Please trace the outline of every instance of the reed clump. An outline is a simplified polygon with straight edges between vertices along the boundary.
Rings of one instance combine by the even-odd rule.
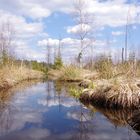
[[[100,78],[107,79],[109,79],[113,77],[114,75],[113,68],[114,68],[112,60],[104,56],[103,56],[98,59],[97,60],[94,65],[95,70],[99,73]]]

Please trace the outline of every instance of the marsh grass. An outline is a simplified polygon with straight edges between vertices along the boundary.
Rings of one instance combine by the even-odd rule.
[[[39,79],[44,77],[44,76],[43,72],[38,71],[29,69],[30,68],[26,68],[24,65],[23,67],[13,66],[9,65],[11,66],[6,65],[8,66],[1,67],[0,72],[0,88],[4,88],[15,85],[16,84],[20,82],[20,81],[34,79]]]
[[[90,92],[92,93],[90,95],[89,92],[86,92],[81,95],[80,99],[84,101],[89,101],[98,106],[106,107],[111,108],[135,108],[139,107],[140,99],[139,95],[140,91],[140,89],[137,83],[136,83],[130,82],[132,83],[119,83],[115,85],[113,84],[108,85],[104,84],[99,86]]]
[[[109,79],[113,77],[114,76],[113,69],[113,64],[111,60],[105,57],[102,57],[96,61],[94,65],[95,70],[99,73],[100,78],[107,79]]]
[[[83,71],[84,73],[83,69],[76,67],[72,65],[68,66],[66,66],[61,69],[63,74],[60,78],[60,80],[63,79],[61,80],[68,81],[81,81],[83,78]]]
[[[82,81],[85,77],[90,75],[90,74],[89,70],[87,70],[77,67],[73,65],[68,65],[64,66],[60,69],[51,69],[48,73],[49,80],[50,79],[58,80],[62,81],[75,82],[77,82]]]
[[[109,79],[123,76],[123,77],[127,78],[131,78],[140,77],[140,63],[139,61],[137,62],[130,60],[126,61],[122,63],[122,62],[115,64],[114,64],[110,58],[104,56],[100,58],[99,58],[95,61],[94,68],[99,74],[99,78],[102,79]]]

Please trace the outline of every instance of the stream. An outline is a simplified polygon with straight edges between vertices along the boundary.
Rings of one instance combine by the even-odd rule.
[[[51,81],[39,82],[38,81],[31,83],[27,82],[27,83],[19,85],[5,92],[0,92],[0,140],[140,140],[139,132],[140,128],[140,114],[138,110],[110,110],[98,108],[91,105],[85,105],[73,97],[69,93],[69,88],[78,86],[75,84],[59,83]]]

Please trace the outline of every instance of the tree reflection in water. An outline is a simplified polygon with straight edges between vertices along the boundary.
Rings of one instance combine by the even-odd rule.
[[[133,128],[139,135],[140,118],[139,120],[140,110],[117,110],[102,108],[95,107],[89,104],[88,105],[84,105],[76,99],[70,96],[69,90],[72,86],[75,87],[78,85],[75,83],[70,84],[50,81],[46,81],[48,82],[42,83],[42,82],[36,85],[34,82],[32,87],[31,82],[27,84],[16,87],[6,92],[0,93],[0,139],[9,140],[6,138],[15,139],[17,137],[22,140],[29,139],[33,140],[35,132],[38,140],[42,138],[53,140],[59,139],[72,140],[79,140],[104,139],[102,138],[107,137],[106,139],[110,140],[114,137],[124,138],[136,138],[138,137],[134,132],[132,136],[127,136],[127,137],[123,135],[123,131],[127,135],[127,129],[130,135]],[[111,126],[114,126],[120,131],[118,131]],[[46,135],[46,131],[50,134]],[[36,133],[39,132],[40,134]]]
[[[15,96],[16,92],[20,93],[20,92],[24,93],[24,90],[28,88],[29,87],[31,87],[31,85],[34,85],[38,83],[40,81],[38,80],[34,80],[30,82],[26,81],[20,84],[19,84],[11,89],[7,90],[0,91],[0,135],[4,135],[12,131],[11,129],[13,129],[15,121],[14,118],[15,120],[14,116],[15,118],[15,113],[18,113],[20,111],[18,107],[17,105],[16,107],[16,105],[12,103],[12,101]]]
[[[13,116],[14,112],[18,111],[17,110],[16,107],[9,102],[10,101],[12,97],[11,94],[7,93],[6,95],[3,91],[3,93],[0,93],[0,135],[4,135],[4,134],[8,133],[8,132],[10,129],[13,122]]]
[[[132,131],[132,128],[139,136],[140,134],[140,111],[138,108],[137,110],[131,109],[133,110],[129,109],[118,109],[120,110],[112,109],[97,107],[96,105],[96,107],[90,104],[85,104],[85,106],[91,110],[97,110],[97,111],[102,113],[105,117],[106,116],[109,121],[117,128],[118,126],[122,127],[120,126],[127,126],[130,131]],[[131,126],[131,130],[130,128]]]
[[[76,105],[69,113],[72,115],[70,117],[74,119],[78,120],[79,124],[77,127],[78,131],[75,135],[72,135],[70,139],[75,140],[85,140],[89,139],[88,135],[89,129],[90,129],[92,124],[90,123],[84,123],[87,122],[91,121],[92,117],[93,117],[91,112],[90,111],[86,111],[86,113],[84,108],[83,110],[83,104],[77,100],[77,104],[79,104],[78,108]],[[78,83],[70,83],[72,84],[65,83],[55,82],[55,87],[54,85],[56,92],[57,96],[58,95],[59,106],[60,108],[63,103],[63,97],[64,95],[69,98],[70,94],[68,93],[72,87],[75,88],[78,86]],[[62,95],[62,100],[61,98]]]

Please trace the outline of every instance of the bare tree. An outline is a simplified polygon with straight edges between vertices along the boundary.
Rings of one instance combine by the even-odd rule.
[[[50,43],[48,38],[47,40],[46,48],[47,50],[47,54],[46,58],[47,56],[47,60],[48,68],[51,62],[51,48]]]
[[[4,23],[0,24],[0,54],[2,63],[4,64],[6,60],[9,64],[10,58],[11,57],[14,55],[14,51],[13,44],[15,37],[15,31],[13,25],[9,22],[11,21],[6,21],[8,22],[2,22]]]
[[[135,18],[131,16],[133,16],[131,12],[134,12],[134,10],[138,10],[137,9],[137,4],[139,4],[135,1],[133,1],[133,5],[130,5],[128,8],[128,9],[126,17],[125,34],[125,45],[124,49],[125,55],[125,61],[127,61],[128,57],[128,43],[131,32],[130,34],[130,24],[132,24],[132,19]],[[138,18],[139,14],[135,17]],[[135,9],[132,8],[136,7],[135,8]],[[135,12],[138,13],[136,11]]]
[[[127,61],[127,57],[128,45],[128,29],[129,25],[130,11],[130,7],[128,10],[126,23],[125,30],[125,61]]]
[[[73,14],[75,18],[76,24],[77,31],[75,33],[77,37],[80,41],[80,48],[77,61],[78,59],[79,64],[82,64],[83,53],[87,47],[91,45],[91,40],[90,40],[92,33],[91,34],[92,28],[92,22],[93,20],[91,15],[87,10],[87,5],[86,0],[74,0],[74,9]]]
[[[124,48],[122,48],[122,63],[124,63]]]

